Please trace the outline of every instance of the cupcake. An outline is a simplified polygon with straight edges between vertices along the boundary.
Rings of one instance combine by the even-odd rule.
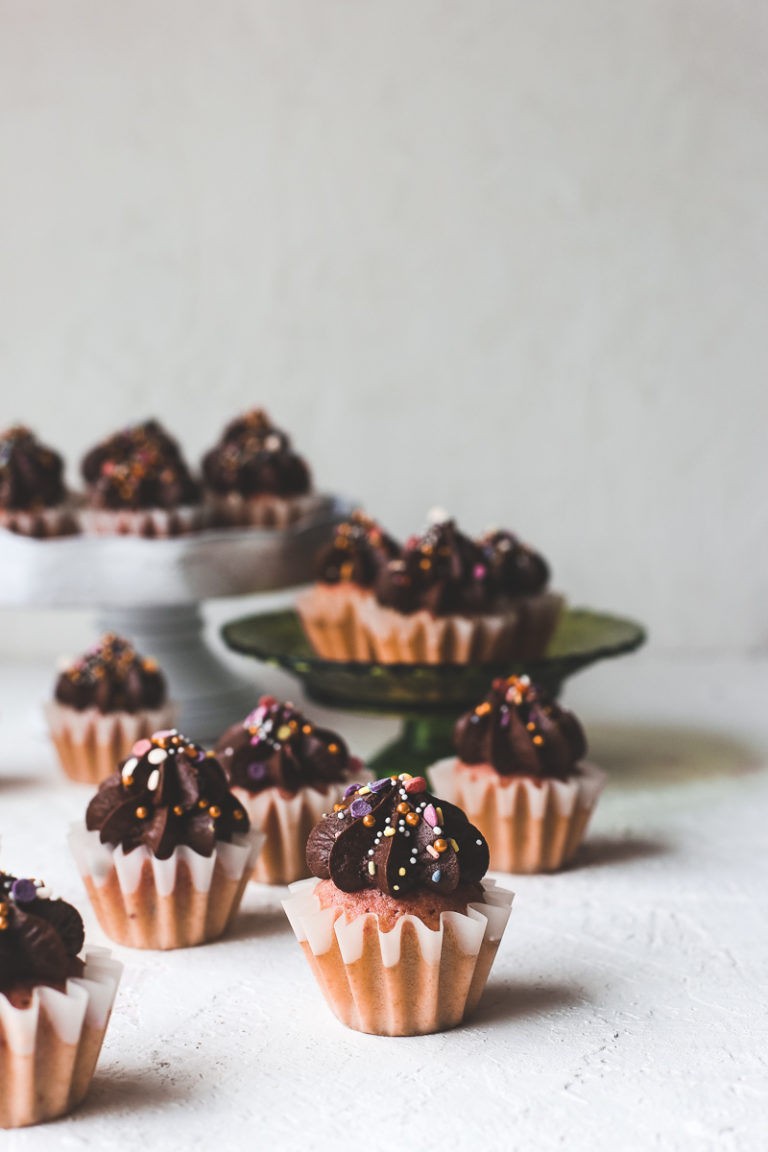
[[[400,555],[399,545],[380,528],[376,522],[357,509],[348,520],[338,525],[333,539],[318,555],[315,566],[316,581],[313,587],[299,596],[296,602],[303,626],[314,649],[321,657],[332,660],[371,660],[372,654],[367,635],[359,619],[359,608],[362,603],[373,598],[373,591],[382,568]]]
[[[477,542],[461,533],[452,520],[437,518],[422,536],[409,541],[398,559],[392,560],[381,569],[375,588],[375,596],[361,605],[358,614],[375,659],[383,663],[470,663],[535,658],[542,655],[554,629],[562,598],[542,592],[549,573],[542,559],[536,568],[540,580],[518,578],[514,561],[504,562],[515,538],[498,532]],[[535,554],[524,552],[528,564]]]
[[[177,707],[168,701],[165,679],[154,660],[139,656],[129,641],[110,633],[60,673],[55,686],[55,699],[46,705],[46,713],[52,738],[63,770],[74,781],[95,785],[112,774],[116,763],[128,756],[137,740],[173,723]]]
[[[315,878],[291,886],[291,897],[284,902],[286,913],[332,1011],[347,1026],[368,1033],[399,1036],[430,1033],[456,1026],[474,1009],[482,993],[509,914],[512,894],[483,879],[490,860],[485,840],[460,809],[429,794],[425,779],[404,774],[378,780],[353,791],[312,830],[307,846],[307,861]]]
[[[199,530],[205,525],[200,486],[192,477],[176,442],[157,421],[151,420],[117,432],[89,451],[82,461],[81,470],[87,486],[87,507],[82,514],[86,530],[99,534],[163,537],[176,536]]]
[[[90,1084],[105,1034],[122,969],[106,949],[89,949],[81,959],[84,937],[82,918],[73,906],[59,899],[53,899],[40,881],[18,878],[0,871],[0,1128],[15,1128],[39,1123],[70,1112],[84,1097]]]
[[[233,793],[245,808],[253,826],[265,834],[265,842],[253,873],[253,879],[264,883],[287,884],[309,875],[305,857],[306,844],[310,831],[322,816],[344,797],[353,777],[359,784],[370,775],[361,769],[360,761],[350,756],[345,743],[335,732],[313,725],[289,703],[282,703],[269,696],[263,696],[257,707],[244,721],[229,728],[217,743],[214,753],[228,775]]]
[[[252,409],[227,424],[218,443],[202,459],[202,469],[206,490],[206,496],[214,524],[233,526],[285,527],[316,508],[318,499],[311,490],[311,476],[305,461],[293,451],[289,437],[272,425],[266,413],[260,409]]]
[[[63,462],[61,456],[38,441],[30,430],[21,426],[15,426],[0,435],[0,526],[21,535],[43,538],[65,536],[79,532],[72,500],[65,487],[63,477]]]
[[[438,762],[428,771],[433,785],[441,794],[463,807],[489,843],[491,868],[516,874],[555,871],[573,858],[582,840],[606,776],[585,760],[586,740],[578,719],[531,683],[527,676],[495,680],[485,699],[457,722],[453,733],[457,756]]]
[[[75,825],[70,833],[70,844],[95,911],[104,932],[118,943],[139,948],[171,949],[199,944],[222,936],[237,911],[262,838],[250,830],[247,813],[229,789],[224,771],[215,758],[174,729],[139,740],[118,771],[103,783],[87,808],[85,827]]]

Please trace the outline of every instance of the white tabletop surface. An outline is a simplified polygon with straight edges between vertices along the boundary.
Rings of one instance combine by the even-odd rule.
[[[518,894],[483,1001],[473,1020],[453,1032],[421,1038],[387,1039],[356,1034],[339,1024],[326,1007],[281,909],[282,890],[251,885],[232,936],[209,946],[167,954],[115,949],[126,969],[96,1076],[86,1102],[68,1119],[2,1137],[7,1149],[169,1149],[401,1149],[631,1149],[754,1150],[768,1148],[766,977],[768,746],[766,661],[664,660],[643,654],[578,679],[568,698],[587,722],[592,758],[609,770],[609,779],[578,865],[557,876],[499,878]],[[104,943],[65,845],[67,823],[82,816],[90,791],[62,779],[45,735],[38,704],[51,688],[51,667],[0,665],[0,827],[3,865],[13,872],[43,877],[84,912],[88,941]],[[354,750],[367,753],[393,728],[390,722],[344,717],[339,724]],[[282,673],[261,672],[261,684],[301,697]]]

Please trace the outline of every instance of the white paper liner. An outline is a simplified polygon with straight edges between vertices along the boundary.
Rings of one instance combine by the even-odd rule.
[[[0,509],[0,527],[20,535],[43,539],[47,539],[76,534],[80,531],[74,502],[66,502],[59,505],[31,510]]]
[[[293,930],[308,957],[328,1003],[340,1020],[354,1029],[384,1035],[423,1034],[455,1026],[476,1006],[488,977],[495,953],[509,918],[513,893],[496,887],[494,880],[484,879],[485,903],[469,903],[466,913],[442,912],[439,930],[430,929],[416,916],[405,913],[390,932],[381,932],[375,913],[362,914],[349,922],[338,906],[322,909],[314,892],[319,881],[314,878],[291,885],[291,896],[283,904]]]
[[[163,949],[190,946],[215,938],[223,933],[236,912],[264,839],[259,831],[252,829],[245,835],[234,835],[232,843],[218,841],[210,857],[203,856],[186,845],[177,846],[166,860],[157,859],[143,844],[126,854],[120,846],[101,844],[98,830],[89,831],[81,824],[71,826],[68,841],[102,929],[117,942],[136,947]],[[179,901],[177,887],[180,874],[189,878],[192,892]]]
[[[533,872],[554,870],[571,860],[583,838],[589,818],[605,783],[606,774],[586,760],[578,765],[578,772],[565,780],[520,777],[502,778],[490,765],[466,765],[453,757],[441,760],[427,770],[435,794],[462,808],[488,841],[492,869],[513,872]]]
[[[265,527],[284,528],[313,514],[325,505],[327,497],[314,493],[292,496],[281,496],[266,494],[247,497],[237,493],[221,495],[208,491],[205,498],[210,520],[215,525]]]
[[[448,663],[491,662],[503,659],[531,659],[543,654],[554,630],[563,604],[562,598],[555,593],[543,593],[537,596],[517,598],[502,613],[472,616],[452,615],[438,618],[424,609],[409,615],[383,606],[372,598],[360,604],[357,617],[364,628],[374,659],[383,663]]]
[[[172,509],[157,508],[108,510],[83,507],[80,516],[84,531],[100,535],[134,535],[153,538],[173,537],[199,531],[206,527],[208,516],[206,508],[202,505],[182,505]]]
[[[31,1002],[27,1008],[16,1008],[5,995],[0,994],[0,1076],[3,1081],[0,1101],[0,1126],[7,1128],[26,1126],[66,1113],[84,1097],[91,1080],[108,1022],[122,971],[122,964],[112,958],[107,949],[89,948],[86,953],[83,976],[66,980],[66,992],[41,985],[33,989]]]
[[[333,806],[341,801],[350,781],[328,784],[324,792],[311,787],[301,789],[292,797],[283,797],[275,786],[254,794],[236,786],[231,790],[247,811],[252,827],[261,830],[265,837],[265,843],[253,869],[252,880],[269,884],[289,884],[309,875],[305,855],[307,840],[312,829]],[[373,775],[364,769],[354,774],[355,781],[361,784],[373,780]]]
[[[316,653],[324,659],[369,661],[374,657],[366,629],[361,619],[360,608],[363,603],[373,600],[373,593],[348,582],[333,585],[318,583],[296,598],[296,608],[301,618],[303,627]]]
[[[81,711],[65,706],[54,700],[46,703],[44,709],[51,736],[57,750],[62,769],[69,778],[79,782],[98,784],[116,770],[120,761],[128,757],[135,742],[158,731],[174,727],[179,707],[171,701],[156,709],[147,709],[133,713],[122,712],[102,713],[97,708],[88,708]]]

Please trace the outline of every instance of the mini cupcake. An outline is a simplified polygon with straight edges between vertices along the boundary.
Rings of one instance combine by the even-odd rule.
[[[359,784],[369,777],[357,759],[350,756],[345,743],[335,732],[313,725],[289,703],[278,702],[274,697],[263,696],[257,707],[244,721],[229,728],[216,744],[215,754],[229,776],[233,793],[246,809],[253,826],[265,834],[265,844],[254,869],[253,879],[264,883],[287,884],[309,875],[305,857],[306,844],[310,831],[322,816],[344,797],[353,777]]]
[[[200,486],[192,477],[177,443],[157,421],[151,420],[117,432],[88,452],[82,462],[81,470],[87,486],[87,507],[82,514],[86,530],[99,534],[157,537],[177,536],[198,530],[205,525]]]
[[[315,878],[292,886],[290,898],[283,905],[331,1010],[344,1024],[361,1032],[399,1036],[429,1033],[453,1027],[471,1013],[480,998],[509,915],[512,894],[483,879],[488,866],[488,845],[459,808],[435,798],[426,789],[426,780],[403,774],[378,780],[349,794],[335,812],[328,813],[310,834],[306,859]]]
[[[0,872],[0,1109],[0,1128],[16,1128],[39,1123],[70,1112],[84,1097],[90,1084],[105,1034],[122,969],[106,949],[89,949],[81,960],[84,936],[82,919],[74,907],[60,899],[52,899],[42,883]]]
[[[229,790],[225,773],[213,755],[172,729],[138,741],[118,772],[103,782],[87,809],[85,827],[75,825],[70,833],[70,844],[95,911],[104,932],[120,944],[141,948],[170,949],[205,943],[222,935],[237,911],[263,837],[251,831],[246,811]]]
[[[478,542],[462,534],[452,520],[439,518],[420,537],[409,540],[400,558],[389,562],[379,574],[374,597],[361,605],[358,614],[376,660],[385,663],[476,663],[541,656],[553,632],[562,598],[543,592],[543,586],[531,594],[522,588],[534,587],[534,580],[517,581],[514,563],[505,565],[501,560],[514,537],[497,533]],[[537,569],[545,584],[549,572],[542,559]],[[525,549],[526,557],[536,556]]]
[[[318,655],[331,660],[371,660],[372,653],[366,632],[359,619],[359,608],[362,603],[373,598],[373,591],[382,568],[400,555],[400,546],[380,528],[376,522],[357,509],[348,520],[338,525],[332,542],[322,549],[316,560],[316,584],[297,598],[297,609],[310,642]]]
[[[453,732],[457,757],[440,761],[428,771],[436,790],[464,808],[489,842],[491,868],[516,874],[555,871],[574,858],[606,778],[602,772],[584,760],[587,742],[578,719],[530,683],[528,676],[495,680],[484,701],[458,721]]]
[[[206,496],[214,524],[233,526],[285,527],[304,516],[317,506],[318,498],[312,493],[310,472],[304,460],[293,451],[289,437],[272,425],[266,413],[260,409],[252,409],[228,424],[219,441],[202,459],[202,470],[206,487]]]
[[[129,641],[110,633],[60,673],[55,688],[55,700],[46,705],[46,713],[52,738],[63,770],[73,781],[95,785],[112,774],[116,763],[128,756],[137,740],[173,723],[177,707],[168,701],[165,680],[155,661],[138,655]]]
[[[66,536],[79,532],[73,501],[65,487],[63,477],[63,462],[61,456],[38,441],[30,430],[21,426],[15,426],[0,435],[0,526],[21,535],[43,538]]]

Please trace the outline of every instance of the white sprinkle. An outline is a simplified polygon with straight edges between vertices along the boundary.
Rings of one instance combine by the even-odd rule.
[[[385,824],[389,824],[391,823],[391,819],[389,817],[385,819]]]
[[[156,764],[160,764],[167,758],[167,754],[165,750],[161,748],[153,748],[148,754],[147,758],[149,763]]]
[[[150,775],[147,782],[147,786],[150,791],[156,790],[159,784],[159,769],[154,769]]]
[[[398,885],[393,885],[393,891],[398,891],[400,890],[400,886]]]
[[[410,837],[411,833],[407,830],[403,833],[405,837]]]
[[[433,507],[428,513],[427,520],[429,524],[442,524],[449,520],[449,516],[446,510],[438,506],[439,507]]]
[[[343,811],[339,811],[337,814],[337,816],[339,819],[343,819],[345,814]]]
[[[434,826],[432,829],[433,834],[436,836],[440,836],[442,833],[442,828],[439,826]]]
[[[482,846],[483,842],[481,839],[477,839],[479,840],[476,840],[476,844],[479,846]]]
[[[126,761],[122,769],[122,776],[131,775],[131,774],[138,764],[138,760],[136,757],[132,757]]]
[[[369,849],[368,851],[368,855],[371,856],[375,855],[374,854],[374,849]]]

